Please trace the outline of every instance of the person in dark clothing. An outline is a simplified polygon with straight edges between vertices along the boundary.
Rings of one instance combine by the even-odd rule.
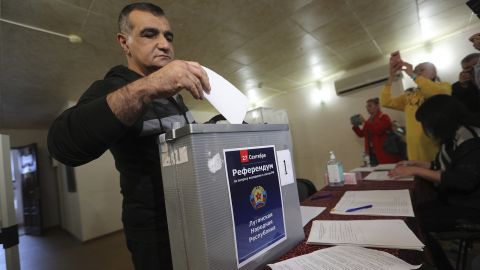
[[[463,58],[461,62],[462,70],[459,75],[459,81],[458,81],[452,85],[452,96],[456,98],[466,106],[471,112],[476,113],[480,113],[480,91],[476,84],[474,77],[474,67],[478,62],[480,57],[480,53],[472,53]]]
[[[421,105],[416,113],[416,117],[426,133],[440,143],[440,149],[434,161],[430,163],[414,161],[401,162],[390,174],[394,177],[418,176],[437,185],[437,198],[423,203],[418,206],[420,223],[425,232],[435,232],[454,231],[458,220],[468,220],[475,223],[480,223],[480,119],[477,115],[470,112],[463,104],[453,97],[445,95],[437,95],[429,99]],[[432,247],[433,255],[439,269],[453,269],[432,236],[427,233],[427,245]]]
[[[168,21],[161,7],[148,3],[135,3],[125,6],[120,14],[118,22],[120,33],[116,36],[127,58],[128,67],[122,66],[113,67],[102,80],[94,82],[81,97],[76,105],[62,113],[51,125],[48,136],[48,148],[53,157],[63,163],[72,166],[82,165],[96,159],[109,149],[114,156],[116,168],[120,173],[120,184],[123,197],[122,208],[122,220],[127,241],[127,247],[131,253],[134,266],[136,270],[153,269],[171,269],[172,267],[160,164],[158,149],[156,142],[157,135],[176,126],[191,122],[193,118],[178,93],[185,88],[195,99],[203,99],[204,91],[208,93],[210,89],[208,77],[200,64],[181,60],[174,60],[173,35]]]

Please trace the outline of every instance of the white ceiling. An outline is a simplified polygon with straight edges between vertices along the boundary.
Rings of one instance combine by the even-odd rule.
[[[259,99],[295,90],[343,70],[355,68],[379,59],[395,50],[408,48],[463,29],[479,22],[462,0],[240,0],[168,0],[164,1],[152,1],[164,9],[175,33],[174,44],[177,58],[197,61],[221,74],[246,93],[255,88]],[[83,39],[83,43],[73,44],[64,38],[0,22],[0,128],[47,128],[54,118],[68,103],[76,100],[94,80],[101,79],[110,67],[125,62],[120,48],[115,41],[117,15],[123,6],[134,1],[116,0],[0,0],[0,18],[9,20],[66,34],[77,34]],[[209,107],[204,103],[194,102],[185,95],[190,107],[199,110]]]

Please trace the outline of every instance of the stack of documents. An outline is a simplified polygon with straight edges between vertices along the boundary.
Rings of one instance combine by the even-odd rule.
[[[272,270],[310,269],[325,270],[391,270],[395,269],[397,270],[418,269],[422,265],[412,265],[386,252],[359,247],[347,246],[338,246],[334,247],[323,249],[304,255],[292,258],[288,260],[268,265]]]
[[[362,215],[385,216],[397,216],[414,217],[414,214],[409,192],[406,188],[403,190],[378,190],[356,191],[347,191],[342,197],[335,207],[332,209],[330,213],[344,215]],[[358,209],[358,211],[349,211],[353,209]]]
[[[413,176],[400,178],[393,178],[388,175],[389,171],[373,171],[364,178],[363,180],[368,180],[379,181],[388,180],[407,181],[413,181],[414,179],[414,177]]]
[[[387,248],[396,249],[423,250],[424,245],[407,226],[403,220],[355,220],[343,221],[324,220],[320,221],[313,221],[313,223],[307,243],[310,244],[333,245],[348,245],[368,247]]]

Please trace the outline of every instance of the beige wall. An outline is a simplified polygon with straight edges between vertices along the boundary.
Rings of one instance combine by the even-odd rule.
[[[121,216],[122,206],[121,208],[122,197],[120,191],[120,185],[119,174],[115,168],[113,156],[108,150],[99,158],[87,164],[75,168],[75,172],[80,211],[82,236],[80,240],[84,241],[122,229]]]
[[[83,239],[82,222],[81,217],[79,196],[79,192],[68,192],[67,180],[67,176],[66,172],[65,165],[57,162],[58,166],[56,168],[58,178],[59,188],[59,202],[61,217],[61,227],[69,232],[73,235],[78,239]]]
[[[218,112],[208,111],[190,110],[194,118],[197,123],[203,123],[210,120],[212,117],[218,114]]]
[[[121,216],[121,205],[122,197],[120,191],[119,173],[115,170],[113,157],[108,150],[99,158],[84,165],[74,168],[76,184],[76,192],[68,192],[65,167],[63,164],[59,164],[58,169],[60,188],[60,197],[62,217],[62,227],[71,233],[81,241],[86,241],[107,234],[117,231],[122,229]]]
[[[46,142],[47,138],[47,130],[39,129],[18,130],[14,129],[0,129],[0,133],[10,136],[11,147],[17,147],[35,143],[37,143],[38,151],[38,164],[40,187],[41,192],[42,216],[43,226],[46,228],[59,225],[59,208],[56,177],[55,171],[51,164]]]

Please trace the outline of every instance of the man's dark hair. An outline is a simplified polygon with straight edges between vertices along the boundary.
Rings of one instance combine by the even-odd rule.
[[[472,53],[466,56],[461,60],[461,64],[467,63],[468,62],[474,59],[476,59],[480,58],[480,53]]]
[[[164,11],[158,6],[154,4],[145,2],[139,2],[137,3],[133,3],[126,6],[122,9],[119,15],[118,19],[118,23],[119,31],[125,33],[125,32],[129,32],[131,30],[131,26],[128,20],[128,17],[131,12],[135,10],[146,11],[144,12],[149,12],[154,15],[160,17],[165,15]]]
[[[418,109],[416,113],[416,119],[421,123],[426,134],[436,139],[441,143],[444,143],[450,140],[455,136],[457,129],[461,126],[469,126],[480,127],[480,118],[476,115],[472,113],[459,101],[454,97],[447,95],[435,95],[424,102]]]

